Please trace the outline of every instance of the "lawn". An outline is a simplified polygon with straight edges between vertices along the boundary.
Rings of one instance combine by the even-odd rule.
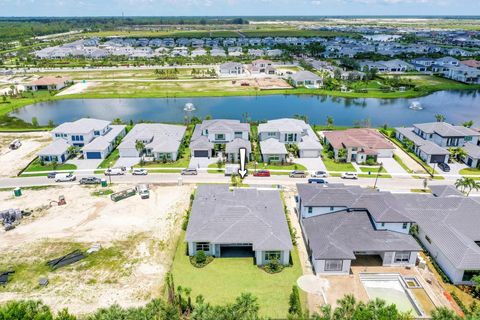
[[[46,171],[67,170],[75,170],[77,169],[76,165],[72,164],[58,164],[54,166],[51,164],[45,164],[42,166],[39,159],[38,158],[30,164],[24,171],[25,172],[35,172]]]
[[[341,162],[336,162],[332,159],[328,158],[325,154],[322,159],[327,171],[340,172],[356,172],[356,170],[351,163]]]
[[[466,168],[461,170],[458,172],[462,175],[480,175],[480,169],[472,168]]]
[[[205,267],[200,269],[192,266],[186,253],[186,245],[183,234],[177,248],[172,268],[175,284],[192,289],[192,298],[201,294],[207,302],[214,304],[230,303],[243,292],[249,292],[256,296],[260,305],[260,314],[274,318],[285,318],[288,312],[289,296],[293,286],[302,274],[298,253],[295,247],[292,253],[293,266],[286,268],[278,274],[269,274],[254,265],[252,258],[218,258]],[[305,302],[305,295],[301,295],[303,302]]]
[[[362,166],[364,167],[360,167],[360,169],[361,171],[366,173],[370,172],[372,174],[360,174],[359,177],[368,178],[375,178],[377,174],[379,167],[370,167]],[[392,178],[392,176],[388,174],[388,173],[384,167],[381,168],[379,178]]]
[[[306,170],[308,169],[304,166],[300,164],[292,163],[294,164],[287,164],[283,165],[279,164],[271,164],[259,163],[256,167],[257,170],[286,170],[290,171],[297,170]],[[255,171],[255,163],[250,161],[247,165],[247,169],[249,169],[251,173]],[[208,166],[208,168],[214,169],[218,169],[219,168],[217,163],[213,163]],[[217,172],[223,172],[223,170],[210,170],[208,171]],[[221,164],[220,168],[225,168],[225,164]]]
[[[115,163],[119,158],[120,157],[118,148],[117,150],[116,148],[110,155],[101,162],[97,168],[100,169],[106,169],[114,165]]]

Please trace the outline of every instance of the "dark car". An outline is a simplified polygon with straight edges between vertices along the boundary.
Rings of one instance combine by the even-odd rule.
[[[439,163],[438,166],[443,172],[450,172],[450,168],[448,164],[446,163]]]
[[[79,181],[80,184],[99,184],[101,183],[101,179],[96,177],[83,177],[85,178],[81,178]]]
[[[317,178],[310,178],[309,180],[308,178],[308,183],[326,184],[329,183],[326,180]]]
[[[57,173],[58,172],[49,172],[47,176],[47,178],[51,179],[55,178],[55,177]]]
[[[258,177],[270,177],[270,171],[266,170],[260,170],[256,172],[253,175],[253,176]]]

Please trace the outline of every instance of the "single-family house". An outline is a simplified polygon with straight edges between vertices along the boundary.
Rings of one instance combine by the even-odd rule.
[[[200,124],[196,125],[191,139],[190,146],[192,156],[198,158],[207,157],[209,158],[220,154],[226,157],[227,161],[232,162],[238,162],[240,154],[239,148],[247,148],[247,158],[250,159],[251,152],[251,148],[249,139],[250,127],[249,123],[242,123],[237,120],[218,119],[216,120],[205,120]],[[218,145],[219,152],[215,151],[215,145]],[[224,149],[224,154],[222,153],[221,149]]]
[[[271,75],[275,74],[275,68],[272,61],[269,60],[259,59],[258,60],[254,60],[250,66],[249,65],[249,70],[251,74],[264,74]]]
[[[459,66],[451,67],[446,71],[445,76],[446,77],[450,79],[464,83],[471,84],[480,84],[480,70],[476,68],[474,68],[461,64]]]
[[[37,154],[41,162],[48,163],[55,162],[59,164],[62,164],[68,160],[69,156],[69,149],[71,146],[66,140],[60,139],[55,140],[47,146],[41,149]]]
[[[242,75],[246,72],[245,71],[243,64],[236,62],[228,62],[220,65],[219,70],[220,75],[227,76],[235,76]]]
[[[110,121],[87,118],[83,118],[72,122],[66,122],[53,129],[51,133],[53,140],[51,148],[47,147],[40,151],[38,155],[48,162],[49,157],[53,159],[57,157],[57,163],[60,149],[65,149],[65,144],[56,141],[61,140],[70,146],[81,148],[84,159],[104,159],[112,152],[118,140],[125,135],[126,130],[126,126],[122,125],[111,125]],[[53,150],[57,153],[48,155],[47,151]],[[62,155],[69,155],[63,152]]]
[[[345,151],[345,160],[348,162],[355,162],[360,164],[364,163],[371,158],[376,162],[383,158],[392,158],[395,147],[381,134],[377,130],[368,128],[354,128],[356,129],[351,129],[335,131],[327,131],[323,132],[325,142],[333,148],[335,160],[339,160],[339,151],[343,148]]]
[[[281,119],[271,120],[258,126],[258,134],[263,158],[265,162],[272,161],[280,161],[285,160],[285,156],[287,153],[285,145],[294,144],[298,146],[299,152],[299,157],[304,158],[316,158],[320,156],[322,148],[322,146],[317,136],[310,126],[302,120],[283,118]]]
[[[293,248],[282,202],[279,192],[275,190],[237,189],[230,191],[228,185],[202,185],[198,187],[189,218],[185,239],[188,244],[188,255],[193,256],[199,251],[203,251],[205,254],[219,258],[226,257],[253,257],[256,265],[263,265],[275,261],[285,265],[289,264],[290,252]]]
[[[393,194],[355,186],[347,186],[340,184],[319,185],[315,184],[298,184],[297,208],[298,217],[302,232],[315,273],[320,274],[330,274],[349,275],[351,266],[359,266],[376,264],[380,266],[414,266],[421,248],[409,233],[410,228],[413,222],[403,209],[403,203],[395,198]]]
[[[289,75],[289,79],[292,81],[294,86],[299,87],[315,88],[319,88],[323,86],[323,78],[318,75],[313,73],[309,71],[303,70],[305,71],[300,71],[295,73],[291,75]]]
[[[471,60],[466,60],[460,61],[460,64],[473,68],[480,69],[480,61],[476,60],[469,59]]]
[[[431,122],[433,123],[414,124],[413,127],[405,128],[395,128],[396,132],[396,138],[405,143],[410,142],[412,150],[422,159],[428,163],[447,163],[450,155],[448,148],[464,147],[467,143],[471,143],[477,145],[480,136],[480,132],[474,130],[463,126],[457,126],[444,122]],[[473,163],[473,160],[469,163]]]
[[[177,161],[179,154],[179,150],[183,140],[186,130],[186,126],[155,123],[142,123],[134,126],[124,138],[118,147],[120,158],[137,158],[143,155],[146,161],[153,160]],[[141,150],[137,149],[137,143],[139,142],[143,143],[145,149]]]
[[[50,90],[60,90],[67,86],[71,81],[71,78],[67,77],[61,77],[45,76],[31,82],[25,85],[25,87],[27,91]]]

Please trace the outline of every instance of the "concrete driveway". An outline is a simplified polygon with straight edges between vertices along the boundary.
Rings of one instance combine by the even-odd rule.
[[[293,162],[296,163],[300,164],[306,167],[308,171],[312,172],[317,171],[326,171],[326,168],[321,158],[319,157],[317,158],[295,158]]]
[[[404,174],[409,176],[409,173],[400,166],[396,160],[392,158],[380,158],[382,159],[378,159],[378,161],[383,163],[383,166],[388,173],[397,174]]]
[[[461,174],[459,172],[463,169],[468,168],[468,166],[466,164],[457,162],[453,162],[448,164],[450,168],[450,172],[443,172],[436,164],[435,169],[436,171],[443,175],[457,175]]]
[[[122,158],[119,158],[114,165],[116,167],[125,167],[127,168],[132,167],[137,164],[140,163],[140,157],[126,157]]]
[[[189,168],[208,168],[209,165],[215,163],[217,163],[219,158],[218,157],[204,158],[203,157],[199,158],[191,157],[189,165]]]
[[[91,169],[92,171],[96,169],[103,160],[104,159],[71,159],[73,160],[69,160],[65,163],[72,164],[73,164],[77,166],[77,170],[87,170]]]

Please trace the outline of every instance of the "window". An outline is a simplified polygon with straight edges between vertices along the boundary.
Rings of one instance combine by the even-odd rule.
[[[343,267],[343,260],[325,260],[325,266],[324,270],[327,271],[342,271]]]
[[[264,260],[267,261],[271,261],[275,260],[280,261],[281,257],[281,252],[279,251],[265,251],[264,254]]]
[[[96,130],[98,131],[94,131],[94,135],[96,135],[96,136],[100,135],[100,131]]]
[[[334,211],[334,207],[332,205],[330,208],[330,211]]]
[[[225,135],[223,134],[217,134],[215,137],[216,140],[225,140]]]
[[[382,222],[381,225],[383,227],[385,227],[385,223]]]
[[[308,207],[308,213],[312,213],[313,212],[313,208],[312,207]]]
[[[267,135],[268,137],[272,137],[276,136],[276,133],[274,132],[268,132]]]
[[[200,242],[196,243],[196,251],[201,251],[199,250],[207,252],[210,250],[210,244],[207,242]]]
[[[403,223],[402,228],[403,229],[407,229],[408,223]]]
[[[431,244],[432,242],[430,238],[426,235],[425,234],[425,238],[427,242]]]
[[[396,252],[394,262],[396,263],[409,262],[410,258],[410,252]]]

